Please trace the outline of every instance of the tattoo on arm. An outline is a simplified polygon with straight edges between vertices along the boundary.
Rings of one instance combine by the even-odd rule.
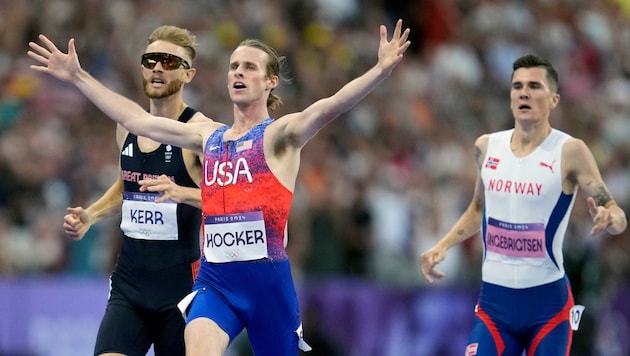
[[[457,235],[460,236],[462,236],[464,234],[464,230],[462,229],[461,229],[457,231]]]
[[[611,195],[610,194],[605,187],[601,186],[595,189],[595,193],[593,197],[598,207],[599,206],[606,206],[612,199]]]

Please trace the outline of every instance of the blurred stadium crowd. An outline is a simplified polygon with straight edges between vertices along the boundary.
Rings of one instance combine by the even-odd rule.
[[[592,148],[606,181],[619,204],[628,212],[630,199],[630,5],[625,0],[435,0],[411,1],[361,0],[228,0],[206,1],[114,0],[32,0],[15,2],[0,0],[0,275],[109,275],[121,238],[116,217],[95,226],[81,243],[65,239],[61,224],[67,206],[89,205],[116,179],[118,161],[113,123],[72,87],[28,69],[32,62],[26,55],[27,43],[43,32],[65,51],[68,38],[74,37],[82,66],[111,88],[143,104],[148,103],[141,89],[140,59],[147,37],[156,26],[171,24],[191,29],[198,39],[197,75],[186,91],[186,102],[218,121],[231,123],[232,111],[225,85],[229,54],[243,38],[256,37],[266,41],[287,57],[287,81],[276,91],[285,102],[274,115],[299,110],[319,98],[329,95],[376,62],[379,23],[391,28],[398,17],[411,29],[412,47],[391,76],[354,109],[323,130],[305,149],[291,218],[289,248],[298,281],[329,277],[356,277],[394,287],[422,287],[423,283],[416,257],[442,236],[470,202],[475,175],[472,147],[477,135],[513,126],[509,105],[509,83],[513,60],[529,51],[549,58],[559,70],[561,103],[552,115],[552,125],[582,139]],[[620,237],[589,236],[591,220],[580,197],[565,243],[566,263],[578,302],[599,307],[629,281],[630,268],[628,231]],[[480,240],[473,238],[451,252],[442,267],[449,275],[441,284],[475,287],[479,284]]]

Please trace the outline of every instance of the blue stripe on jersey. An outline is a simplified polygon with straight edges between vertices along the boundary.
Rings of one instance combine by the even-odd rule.
[[[551,252],[553,252],[552,247],[554,240],[556,234],[560,224],[568,213],[573,199],[574,194],[570,194],[568,195],[562,192],[559,197],[557,202],[553,209],[548,222],[545,230],[546,240],[546,248],[549,253],[551,259],[554,264],[558,268],[560,268],[556,260],[556,256]]]
[[[481,241],[483,244],[483,256],[482,260],[485,261],[486,259],[486,230],[488,226],[488,220],[486,217],[486,206],[484,203],[483,209],[483,213],[481,217]]]

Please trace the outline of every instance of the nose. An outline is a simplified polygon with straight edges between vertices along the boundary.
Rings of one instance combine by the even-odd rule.
[[[163,71],[164,69],[163,65],[162,67],[162,62],[158,61],[157,62],[152,70],[155,72],[156,71]],[[158,67],[159,65],[159,69]]]
[[[235,76],[238,77],[242,77],[243,75],[242,67],[240,66],[236,67],[233,71]]]
[[[520,90],[519,94],[519,98],[521,99],[525,99],[529,98],[529,95],[526,89],[524,88]]]

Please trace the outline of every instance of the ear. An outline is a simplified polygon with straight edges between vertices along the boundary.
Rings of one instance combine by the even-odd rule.
[[[556,93],[555,93],[552,98],[551,105],[551,109],[554,109],[558,104],[560,100],[560,94]]]
[[[186,83],[190,83],[196,74],[196,70],[195,68],[191,68],[186,70],[184,76],[182,80]]]
[[[272,76],[268,78],[267,77],[267,81],[266,90],[270,91],[277,87],[279,82],[279,77],[277,76]]]

